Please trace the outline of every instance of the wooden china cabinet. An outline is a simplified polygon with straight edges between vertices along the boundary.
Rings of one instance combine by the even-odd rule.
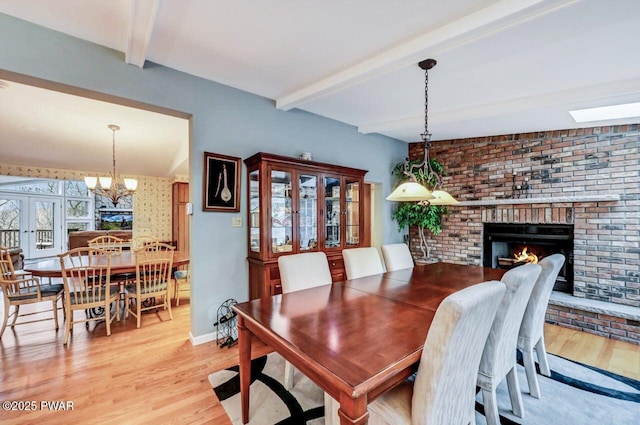
[[[365,170],[339,166],[264,153],[258,153],[244,160],[247,167],[248,225],[248,251],[250,299],[282,293],[277,258],[283,255],[320,251],[327,255],[333,280],[337,281],[345,279],[344,264],[342,258],[342,249],[363,246],[363,191]]]

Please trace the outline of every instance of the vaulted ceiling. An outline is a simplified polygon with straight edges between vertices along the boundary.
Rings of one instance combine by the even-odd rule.
[[[567,111],[574,109],[640,101],[640,55],[636,55],[640,34],[640,1],[634,0],[325,0],[233,0],[56,0],[55,7],[47,0],[0,0],[0,12],[123,52],[126,62],[143,68],[150,61],[272,99],[276,107],[283,110],[298,108],[356,126],[361,133],[379,133],[408,142],[417,141],[424,128],[424,73],[416,64],[427,57],[437,59],[438,65],[429,72],[429,128],[434,140],[635,122],[640,122],[640,118],[583,124],[575,123]]]

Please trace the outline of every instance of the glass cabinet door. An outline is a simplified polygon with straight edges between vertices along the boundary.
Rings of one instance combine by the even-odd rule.
[[[346,212],[346,243],[347,247],[352,246],[358,246],[360,242],[360,185],[359,181],[355,181],[347,179],[345,184]]]
[[[250,243],[250,248],[251,252],[260,252],[260,209],[259,211],[260,203],[259,178],[259,170],[250,171],[249,178],[249,195],[250,221],[249,225]]]
[[[318,207],[318,176],[312,175],[300,174],[298,180],[298,194],[299,206],[298,210],[299,218],[299,252],[317,250],[318,246],[318,216],[317,211]]]
[[[341,217],[342,216],[340,208],[341,182],[339,177],[325,177],[324,182],[325,223],[325,248],[333,248],[341,246],[341,235],[340,231]]]
[[[272,253],[283,253],[293,251],[293,233],[292,208],[292,176],[290,172],[275,170],[271,170],[271,245]]]

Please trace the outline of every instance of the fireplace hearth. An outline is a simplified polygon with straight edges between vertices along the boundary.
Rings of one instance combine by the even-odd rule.
[[[483,265],[487,267],[508,269],[529,262],[536,262],[547,256],[557,253],[564,254],[566,261],[559,274],[554,286],[554,290],[573,295],[573,246],[574,232],[573,225],[557,224],[528,224],[484,223],[483,252]]]

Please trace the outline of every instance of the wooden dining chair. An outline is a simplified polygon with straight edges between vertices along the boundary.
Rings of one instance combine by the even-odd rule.
[[[499,383],[506,377],[513,414],[522,418],[524,413],[516,369],[516,350],[518,335],[524,312],[534,285],[541,272],[541,267],[536,264],[526,264],[512,269],[506,272],[501,279],[506,285],[506,292],[499,307],[484,347],[477,379],[477,384],[481,391],[487,425],[500,425],[496,392]]]
[[[326,255],[324,252],[315,252],[311,253],[305,253],[282,256],[278,258],[278,264],[283,294],[324,285],[328,285],[332,284],[332,279]],[[287,361],[285,361],[284,387],[289,390],[293,387],[294,370],[293,366]]]
[[[131,241],[130,246],[130,250],[135,252],[136,251],[144,247],[145,245],[150,244],[155,242],[159,242],[159,239],[155,237],[146,235],[141,235],[143,236],[138,236],[133,238]]]
[[[123,245],[123,240],[117,237],[110,235],[102,235],[88,241],[87,243],[90,248],[97,248],[107,252],[116,253],[122,253]]]
[[[560,270],[565,262],[565,257],[561,254],[554,254],[539,261],[542,270],[533,289],[527,305],[519,332],[517,347],[522,352],[524,365],[530,394],[534,397],[539,399],[541,395],[537,379],[536,370],[533,352],[537,354],[541,374],[550,377],[550,372],[544,339],[544,328],[545,316],[550,296]]]
[[[135,283],[126,285],[125,301],[126,317],[131,314],[137,318],[137,328],[140,328],[142,311],[155,310],[161,307],[168,311],[169,319],[172,320],[171,304],[170,299],[174,247],[160,242],[156,242],[146,245],[136,252],[136,272]],[[143,300],[156,300],[148,305],[143,304]],[[131,306],[135,300],[135,311]],[[156,301],[159,297],[161,305]]]
[[[124,240],[111,235],[102,235],[88,241],[87,243],[89,247],[101,249],[101,250],[110,255],[117,255],[122,254],[123,248]],[[135,273],[116,273],[111,276],[110,283],[121,286],[132,281],[135,277]]]
[[[185,269],[183,270],[176,270],[174,273],[174,293],[175,305],[179,307],[180,299],[180,293],[185,292],[190,293],[190,269]]]
[[[383,273],[385,272],[378,250],[374,247],[367,247],[361,248],[344,249],[342,252],[347,279],[353,279]]]
[[[65,298],[66,326],[64,345],[68,344],[74,324],[100,321],[105,320],[107,337],[111,335],[111,324],[114,319],[119,320],[120,312],[120,293],[118,287],[111,285],[111,256],[104,250],[86,247],[80,247],[58,255],[62,274]],[[85,311],[85,316],[82,320],[73,313],[78,310]],[[104,316],[90,313],[94,310],[104,311]],[[115,315],[111,311],[112,303],[115,303]]]
[[[368,407],[369,413],[369,423],[394,425],[407,424],[434,425],[445,424],[455,424],[466,425],[475,423],[475,391],[478,368],[485,343],[499,305],[505,292],[505,284],[498,281],[489,281],[468,287],[450,295],[442,301],[437,310],[428,332],[417,371],[413,377],[375,399]],[[329,397],[330,407],[325,406],[325,413],[331,416],[330,423],[334,425],[339,424],[337,412],[339,403]]]
[[[4,302],[4,315],[2,327],[0,330],[0,338],[1,338],[7,326],[12,328],[19,325],[54,319],[55,329],[59,330],[58,317],[58,301],[63,299],[63,284],[52,284],[42,285],[37,277],[19,276],[15,274],[12,260],[8,249],[0,251],[0,284],[2,291]],[[20,305],[40,303],[42,302],[52,302],[52,310],[37,311],[20,314]],[[30,317],[34,315],[40,315],[52,311],[53,317],[29,320],[17,322],[18,317]]]
[[[381,249],[386,269],[388,272],[405,269],[413,268],[414,264],[412,256],[408,245],[404,243],[399,243],[395,244],[390,244],[382,245]]]
[[[10,264],[12,276],[16,279],[20,279],[25,278],[32,277],[31,273],[21,269],[17,269],[16,270],[12,260]],[[9,257],[11,260],[11,249],[7,247],[0,246],[0,256],[4,257],[6,253]],[[22,254],[19,255],[22,257]]]

